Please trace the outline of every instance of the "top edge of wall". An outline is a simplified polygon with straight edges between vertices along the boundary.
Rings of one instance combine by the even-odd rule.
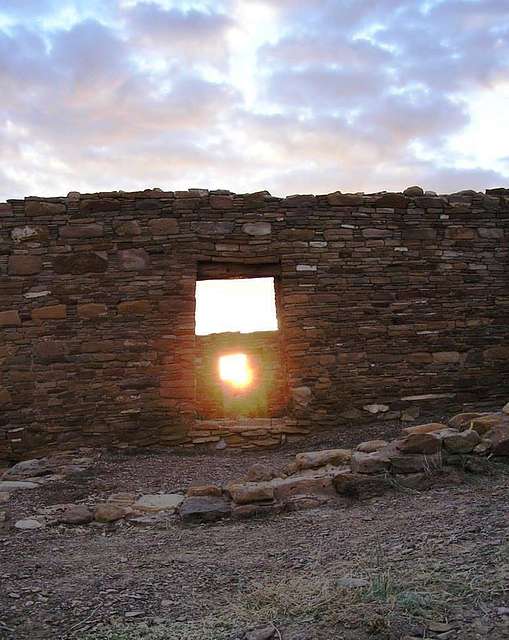
[[[381,206],[392,206],[377,201],[388,196],[404,198],[409,201],[424,197],[436,197],[444,199],[456,197],[462,197],[509,196],[509,188],[502,187],[487,189],[483,192],[468,189],[445,194],[440,194],[414,186],[398,192],[384,191],[370,193],[360,192],[344,192],[338,191],[326,194],[294,194],[283,197],[273,196],[267,191],[262,191],[238,194],[228,190],[189,189],[185,191],[166,191],[156,188],[128,192],[123,190],[88,193],[82,193],[75,191],[70,192],[65,196],[46,197],[38,196],[28,196],[24,198],[7,199],[4,203],[14,204],[26,201],[61,202],[67,203],[84,199],[101,198],[132,199],[137,198],[165,198],[172,199],[195,198],[208,198],[212,196],[219,196],[228,199],[241,199],[251,201],[262,201],[310,202],[320,199],[327,199],[330,205],[356,206],[375,203]]]

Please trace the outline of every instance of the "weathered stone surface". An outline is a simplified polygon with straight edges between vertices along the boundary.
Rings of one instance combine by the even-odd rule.
[[[226,499],[213,496],[195,496],[186,498],[180,506],[178,511],[180,519],[185,523],[191,524],[205,522],[213,522],[231,516],[231,505]]]
[[[276,477],[279,475],[277,471],[271,467],[265,464],[261,463],[256,463],[249,468],[246,475],[246,480],[249,482],[256,482],[269,481]]]
[[[458,429],[469,428],[471,423],[472,419],[481,417],[485,415],[481,413],[475,412],[468,412],[462,413],[456,415],[449,420],[448,424],[450,427]]]
[[[66,305],[49,305],[51,306],[41,307],[32,310],[31,314],[33,320],[38,320],[65,319],[67,316],[67,309]]]
[[[92,512],[86,506],[80,505],[73,505],[65,509],[62,513],[58,515],[57,520],[58,523],[70,525],[82,525],[87,524],[94,519]]]
[[[270,482],[274,489],[274,498],[278,500],[286,500],[294,496],[301,495],[330,495],[334,493],[331,475],[318,474],[316,475],[296,475],[283,479],[275,479]]]
[[[57,274],[69,274],[78,275],[88,273],[101,273],[106,271],[108,267],[108,261],[106,257],[94,252],[81,252],[70,255],[60,255],[55,258],[54,263],[54,268]]]
[[[333,479],[333,483],[337,493],[343,496],[351,498],[365,499],[382,495],[393,488],[391,481],[385,474],[369,475],[347,472],[335,475]]]
[[[173,218],[157,218],[149,221],[149,225],[151,233],[156,236],[173,235],[179,233],[179,228],[178,221]]]
[[[245,640],[270,640],[275,637],[276,629],[272,623],[267,625],[260,626],[248,631],[245,635]]]
[[[412,187],[408,187],[403,191],[403,195],[409,197],[416,197],[423,196],[424,194],[424,190],[419,186],[410,186]]]
[[[435,432],[427,432],[425,433],[411,433],[399,444],[399,448],[402,453],[415,454],[431,454],[435,453],[441,449],[442,443],[441,439],[435,436]]]
[[[506,414],[507,415],[509,415],[509,402],[507,403],[506,403],[502,409],[502,412]]]
[[[123,518],[127,515],[128,511],[124,508],[117,506],[113,504],[103,503],[96,506],[94,514],[94,519],[98,522],[107,523],[114,522]]]
[[[326,195],[329,204],[333,206],[357,206],[362,205],[363,199],[362,195],[358,194],[342,194],[340,191]]]
[[[107,315],[107,305],[100,303],[85,303],[77,306],[77,313],[78,317],[85,319],[91,319],[96,318]]]
[[[400,474],[415,473],[425,471],[430,473],[441,467],[442,463],[441,455],[439,454],[426,455],[414,454],[403,454],[401,455],[392,455],[390,459],[391,472],[395,474]]]
[[[509,418],[504,416],[504,420],[493,426],[489,431],[484,434],[483,439],[489,440],[491,443],[491,453],[495,456],[509,456]]]
[[[472,429],[470,429],[456,433],[449,433],[442,437],[443,444],[446,450],[452,453],[469,453],[480,443],[481,439],[478,433]]]
[[[143,249],[126,249],[118,252],[120,265],[123,270],[128,271],[141,271],[150,267],[150,255]]]
[[[52,472],[51,468],[46,458],[36,459],[23,461],[16,464],[9,468],[2,476],[2,480],[20,480],[20,479],[36,477],[46,475]]]
[[[447,425],[442,423],[427,423],[425,424],[402,428],[403,433],[407,434],[411,434],[420,433],[418,434],[426,433],[430,433],[447,429]]]
[[[12,255],[9,257],[8,270],[9,274],[22,276],[38,274],[42,268],[42,260],[40,256],[32,255],[26,255]]]
[[[97,223],[93,223],[91,224],[71,224],[60,227],[59,232],[60,237],[64,239],[88,239],[103,236],[104,232],[103,224]]]
[[[352,453],[351,464],[352,473],[359,474],[377,474],[382,473],[388,470],[390,465],[390,460],[383,450],[372,453],[366,453],[355,451]]]
[[[454,405],[472,407],[509,392],[507,373],[509,316],[509,288],[503,276],[507,197],[506,193],[435,195],[411,188],[402,193],[302,195],[281,199],[263,193],[238,195],[222,190],[210,193],[200,190],[172,193],[154,190],[132,193],[71,194],[67,199],[13,201],[1,205],[3,262],[0,359],[4,428],[0,427],[0,459],[40,456],[48,448],[81,444],[134,446],[157,444],[190,446],[197,444],[251,449],[294,441],[317,428],[348,427],[374,419],[415,420],[419,415],[440,415]],[[281,321],[279,333],[261,332],[249,342],[245,334],[195,336],[195,279],[275,277],[277,305]],[[293,425],[271,424],[241,431],[239,423],[191,433],[195,415],[206,418],[245,415],[235,407],[223,409],[223,385],[218,379],[216,358],[226,347],[249,354],[262,383],[249,414],[291,417]],[[36,273],[9,274],[9,258],[41,261]],[[372,403],[388,408],[372,414],[362,408]],[[38,346],[41,341],[59,346]]]
[[[12,492],[14,491],[28,489],[33,489],[38,487],[37,483],[25,481],[20,481],[0,480],[0,491]]]
[[[332,449],[330,450],[326,450],[298,453],[295,458],[296,464],[298,469],[311,469],[321,467],[329,464],[334,465],[342,465],[350,463],[352,452],[350,449]]]
[[[242,227],[242,231],[247,234],[253,236],[262,236],[269,235],[272,229],[270,223],[264,222],[256,222],[254,223],[245,223]]]
[[[44,216],[50,218],[65,213],[66,209],[65,205],[61,203],[54,203],[38,201],[25,201],[25,215],[28,217]]]
[[[292,398],[295,404],[301,407],[306,407],[311,401],[312,397],[312,393],[310,388],[306,386],[299,386],[301,387],[296,387],[291,390]]]
[[[7,389],[1,388],[0,389],[0,408],[5,407],[11,403],[12,401],[12,395]]]
[[[219,486],[211,484],[204,485],[193,485],[189,487],[186,494],[188,497],[199,496],[213,496],[220,497],[222,494],[222,490]]]
[[[387,441],[383,440],[372,440],[370,441],[366,441],[359,444],[356,448],[356,450],[365,453],[372,453],[380,450],[387,446]]]
[[[232,499],[237,504],[246,504],[256,502],[271,501],[274,497],[274,487],[268,483],[246,482],[247,483],[229,484],[226,488]]]
[[[138,511],[156,512],[163,511],[174,511],[181,503],[184,499],[184,496],[180,494],[147,494],[142,496],[133,504],[133,508]]]
[[[504,418],[505,418],[504,414],[486,414],[476,417],[472,418],[469,422],[464,428],[469,428],[475,430],[479,435],[483,436],[492,429],[496,427],[505,422]]]
[[[142,231],[139,223],[135,220],[130,220],[121,222],[114,224],[114,228],[115,232],[118,236],[125,237],[131,237],[141,235]]]
[[[25,530],[32,530],[42,528],[44,525],[39,521],[35,519],[31,518],[25,518],[27,519],[18,520],[14,525],[15,529]]]
[[[0,327],[21,326],[22,323],[18,311],[14,310],[9,310],[7,311],[0,311]]]
[[[32,242],[38,243],[47,241],[49,238],[49,232],[48,227],[42,226],[25,225],[25,226],[14,228],[11,232],[11,237],[15,243]]]
[[[374,403],[372,404],[368,404],[363,406],[363,409],[368,412],[374,414],[383,413],[388,411],[390,407],[388,405],[382,404]]]
[[[123,315],[144,315],[150,313],[151,307],[149,300],[135,300],[123,302],[118,305],[118,312]]]

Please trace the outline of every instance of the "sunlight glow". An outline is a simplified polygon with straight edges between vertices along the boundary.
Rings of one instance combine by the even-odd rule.
[[[219,359],[219,375],[221,380],[238,389],[246,388],[252,381],[253,377],[253,373],[248,361],[246,354],[240,353],[221,356]]]
[[[217,280],[205,280],[196,282],[196,335],[207,335],[212,333],[235,332],[248,333],[258,331],[273,331],[278,329],[275,301],[274,278],[249,278],[247,279]]]

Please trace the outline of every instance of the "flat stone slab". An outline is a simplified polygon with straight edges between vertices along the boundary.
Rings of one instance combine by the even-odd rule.
[[[34,519],[29,518],[27,519],[23,519],[16,522],[14,526],[15,528],[23,530],[29,530],[41,528],[44,526],[42,523]]]
[[[229,502],[223,498],[212,496],[198,496],[187,498],[183,504],[179,507],[179,514],[182,521],[188,523],[212,522],[231,516],[231,506]]]
[[[154,512],[174,510],[181,504],[184,499],[184,496],[180,494],[149,494],[141,496],[132,506],[136,510],[150,512]]]
[[[37,488],[39,485],[33,482],[23,481],[11,481],[5,480],[7,481],[0,481],[0,491],[4,492],[16,491],[16,490]]]

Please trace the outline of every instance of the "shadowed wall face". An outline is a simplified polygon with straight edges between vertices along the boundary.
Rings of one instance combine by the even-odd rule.
[[[46,453],[50,448],[112,444],[193,444],[193,429],[202,417],[241,414],[234,397],[219,403],[216,357],[225,350],[248,353],[263,379],[264,395],[252,399],[258,420],[288,416],[297,432],[326,426],[351,425],[371,418],[410,420],[429,408],[500,402],[509,392],[509,291],[508,262],[509,190],[499,189],[485,193],[463,192],[446,196],[426,196],[418,191],[407,194],[339,194],[274,198],[265,192],[245,195],[209,191],[71,194],[66,198],[12,200],[0,206],[1,233],[0,252],[0,458],[11,459]],[[196,336],[195,291],[198,280],[230,278],[275,278],[279,331]]]

